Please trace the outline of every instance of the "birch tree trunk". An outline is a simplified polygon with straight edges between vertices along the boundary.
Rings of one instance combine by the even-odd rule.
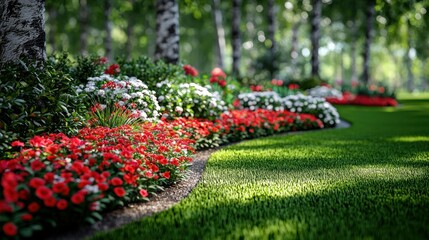
[[[357,56],[356,52],[357,38],[357,28],[356,19],[353,19],[352,26],[352,30],[351,53],[351,80],[352,82],[357,81]]]
[[[299,51],[298,37],[299,29],[301,25],[302,22],[300,18],[299,20],[295,22],[292,28],[291,52],[292,64],[294,67],[297,63],[297,60],[299,55],[298,51]]]
[[[366,20],[365,39],[363,57],[363,71],[362,80],[364,84],[368,84],[370,80],[370,68],[371,46],[373,38],[374,33],[373,32],[375,13],[375,0],[367,0]]]
[[[411,51],[413,46],[412,41],[413,41],[412,36],[413,33],[411,27],[410,19],[408,17],[407,22],[407,52],[405,58],[407,73],[407,88],[408,92],[413,92],[414,88],[414,76],[412,68],[413,62],[413,61],[411,58]]]
[[[127,58],[130,60],[132,57],[133,42],[134,32],[134,18],[132,13],[130,13],[130,15],[128,17],[127,27],[126,31],[127,37],[126,46],[126,50]],[[130,3],[132,7],[133,10],[134,8],[135,0],[129,0]]]
[[[15,62],[20,59],[24,59],[40,61],[45,61],[46,57],[46,39],[44,27],[45,23],[44,20],[45,4],[45,0],[2,0],[0,4],[0,65],[1,65],[7,62]]]
[[[240,71],[241,49],[241,34],[240,30],[241,14],[241,9],[240,11],[241,4],[241,0],[233,0],[232,3],[233,8],[232,11],[232,45],[233,55],[232,72],[234,76],[239,76],[240,74],[239,69]]]
[[[310,14],[311,24],[311,41],[312,45],[311,58],[311,65],[312,69],[311,71],[312,77],[319,77],[319,53],[318,55],[319,48],[320,32],[321,12],[322,8],[322,4],[321,0],[312,0],[312,6],[313,8]]]
[[[112,61],[113,59],[112,39],[112,28],[113,24],[111,19],[112,5],[112,0],[105,0],[104,10],[105,24],[106,37],[105,38],[105,58],[106,56],[109,61]]]
[[[272,57],[273,56],[274,56],[277,46],[275,39],[275,34],[277,25],[276,22],[276,7],[275,0],[268,0],[268,38],[271,42],[271,46],[270,48]]]
[[[222,69],[224,68],[225,48],[226,48],[225,33],[223,26],[222,19],[223,18],[222,13],[220,9],[220,0],[213,0],[213,13],[214,21],[216,32],[216,36],[217,40],[216,42],[217,62],[217,66]]]
[[[155,55],[155,59],[161,59],[168,63],[177,64],[179,61],[179,9],[177,0],[156,0],[156,13],[157,17],[156,24],[157,33]]]
[[[79,38],[80,44],[80,54],[83,55],[87,55],[87,46],[88,32],[89,18],[89,14],[88,16],[89,11],[87,3],[87,0],[79,0],[79,20],[80,34]]]

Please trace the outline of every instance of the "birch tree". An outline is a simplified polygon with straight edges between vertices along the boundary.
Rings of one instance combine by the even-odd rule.
[[[156,13],[157,17],[156,24],[157,33],[155,55],[155,59],[161,59],[168,63],[177,64],[179,61],[179,11],[178,4],[177,0],[156,0]]]
[[[44,27],[45,0],[2,0],[0,4],[0,65],[1,65],[7,62],[15,62],[20,59],[24,59],[40,61],[44,61],[46,58],[46,39]]]

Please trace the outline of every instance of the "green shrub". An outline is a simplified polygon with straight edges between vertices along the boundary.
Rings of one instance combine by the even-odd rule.
[[[120,73],[121,75],[137,77],[137,78],[142,80],[151,90],[155,90],[156,84],[162,81],[167,80],[173,80],[177,78],[186,78],[184,71],[180,66],[175,65],[166,63],[162,61],[154,61],[149,58],[145,56],[142,56],[134,60],[118,59],[118,63],[120,67]]]
[[[60,131],[67,134],[76,132],[82,123],[82,117],[85,107],[75,91],[75,80],[69,75],[69,61],[65,55],[49,58],[45,65],[37,64],[27,64],[23,62],[16,64],[9,64],[0,69],[0,91],[2,94],[0,98],[0,157],[6,157],[9,149],[9,141],[18,139],[25,140],[34,135],[49,132],[56,132]]]

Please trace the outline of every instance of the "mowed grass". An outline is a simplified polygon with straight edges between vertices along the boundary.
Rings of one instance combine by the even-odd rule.
[[[429,239],[429,101],[402,101],[403,106],[396,108],[362,107],[339,107],[341,115],[353,123],[351,128],[320,131],[258,139],[227,147],[213,154],[208,162],[202,180],[189,196],[171,209],[113,231],[98,234],[93,239]]]

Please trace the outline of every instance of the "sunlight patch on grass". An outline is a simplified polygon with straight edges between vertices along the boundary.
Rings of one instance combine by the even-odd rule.
[[[388,140],[396,142],[429,142],[429,136],[401,136],[399,137],[395,137],[388,139]]]

